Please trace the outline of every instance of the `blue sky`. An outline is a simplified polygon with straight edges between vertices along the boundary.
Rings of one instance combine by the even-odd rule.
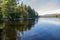
[[[52,13],[58,12],[59,14],[60,12],[60,0],[23,0],[24,4],[25,4],[29,5],[37,11],[39,15],[42,15]],[[55,12],[54,12],[54,11],[55,11]]]

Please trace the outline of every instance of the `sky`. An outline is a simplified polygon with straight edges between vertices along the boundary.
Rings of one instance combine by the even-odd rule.
[[[29,5],[33,8],[36,10],[34,11],[37,11],[39,15],[51,14],[60,13],[60,0],[22,0],[24,4]]]

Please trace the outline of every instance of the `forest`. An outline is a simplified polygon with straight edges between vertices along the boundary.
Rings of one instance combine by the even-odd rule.
[[[32,8],[28,5],[24,5],[22,1],[20,5],[18,5],[20,0],[0,0],[0,22],[2,22],[2,20],[7,19],[12,20],[10,21],[15,20],[19,18],[24,19],[32,19],[38,17],[38,13]]]

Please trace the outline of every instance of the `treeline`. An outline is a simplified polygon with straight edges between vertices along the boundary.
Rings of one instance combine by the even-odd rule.
[[[56,17],[59,18],[60,18],[60,14],[56,14]]]
[[[34,18],[38,17],[38,13],[36,12],[34,12],[36,11],[29,6],[25,5],[23,5],[23,1],[19,6],[18,4],[18,0],[0,0],[0,20],[2,20],[4,18],[10,19],[11,20],[19,18],[23,18],[27,19],[30,18]]]

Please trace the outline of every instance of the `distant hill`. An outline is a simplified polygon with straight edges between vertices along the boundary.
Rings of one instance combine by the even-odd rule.
[[[60,17],[60,13],[55,13],[57,14],[47,14],[40,17]]]

